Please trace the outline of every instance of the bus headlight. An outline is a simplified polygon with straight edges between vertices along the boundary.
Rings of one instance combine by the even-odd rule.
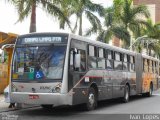
[[[60,93],[61,89],[60,87],[56,87],[55,90],[55,92]]]
[[[61,91],[61,83],[57,85],[52,89],[52,93],[60,93]]]

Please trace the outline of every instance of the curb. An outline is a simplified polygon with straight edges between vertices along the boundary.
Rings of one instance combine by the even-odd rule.
[[[0,111],[0,114],[4,112],[8,112],[13,111],[23,110],[27,109],[41,107],[39,106],[29,106],[31,107],[18,108],[16,108],[5,110]]]

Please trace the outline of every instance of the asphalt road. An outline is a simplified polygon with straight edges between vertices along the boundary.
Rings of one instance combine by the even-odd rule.
[[[147,97],[137,96],[131,97],[130,102],[128,103],[122,103],[120,99],[117,99],[102,101],[98,103],[98,107],[96,110],[92,111],[84,111],[81,106],[82,105],[70,107],[61,107],[55,108],[52,110],[45,110],[40,107],[37,107],[26,109],[11,111],[0,113],[0,119],[3,120],[134,120],[160,120],[160,92],[156,93],[151,97]]]

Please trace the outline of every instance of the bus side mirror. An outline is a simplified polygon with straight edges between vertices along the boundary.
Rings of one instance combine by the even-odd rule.
[[[5,61],[5,54],[4,50],[2,50],[1,57],[1,62],[4,63]]]
[[[74,63],[73,62],[73,51],[71,51],[70,56],[70,64],[72,67]]]
[[[74,65],[75,63],[75,68],[80,68],[81,56],[81,54],[75,54]]]

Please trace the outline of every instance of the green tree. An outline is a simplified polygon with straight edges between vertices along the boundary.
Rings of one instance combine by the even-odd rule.
[[[89,0],[63,0],[68,2],[64,2],[64,3],[61,7],[61,9],[65,15],[71,18],[74,16],[75,16],[75,25],[71,27],[68,23],[67,24],[73,33],[75,33],[78,27],[78,33],[79,35],[83,35],[82,30],[83,21],[83,17],[86,16],[89,21],[90,22],[92,26],[99,27],[101,27],[99,18],[94,14],[96,13],[100,16],[102,16],[104,11],[104,9],[100,4],[96,4],[92,2]],[[61,28],[65,28],[64,27],[66,23],[67,22],[63,20],[62,18],[60,21]]]
[[[132,5],[133,1],[134,0],[124,0],[123,4],[122,5],[122,9],[119,13],[119,15],[116,20],[118,22],[119,20],[117,19],[120,19],[120,21],[124,26],[126,29],[127,30],[132,34],[134,38],[136,38],[141,35],[140,32],[141,34],[141,29],[146,26],[148,26],[147,22],[145,22],[147,21],[143,19],[145,18],[149,18],[150,14],[146,6],[142,5],[134,6]],[[124,43],[127,45],[129,45],[129,43]],[[130,42],[132,41],[130,40],[129,40]]]
[[[125,46],[129,46],[129,45],[131,41],[130,37],[132,34],[135,38],[139,36],[140,36],[141,28],[142,28],[148,25],[146,21],[143,18],[142,20],[142,16],[146,18],[148,18],[150,15],[148,10],[146,6],[142,5],[134,6],[132,4],[133,0],[114,0],[113,2],[113,6],[109,8],[106,9],[104,19],[105,17],[105,22],[104,27],[105,25],[106,29],[102,28],[101,30],[97,30],[98,34],[103,36],[104,41],[108,42],[108,40],[115,36],[122,40],[125,45]],[[93,27],[89,30],[88,34],[90,34],[94,32],[94,28]]]
[[[124,3],[122,7],[123,7],[122,11],[120,13],[120,18],[126,29],[128,29],[134,34],[132,35],[139,36],[140,34],[140,28],[145,25],[146,27],[147,23],[146,20],[142,19],[142,17],[144,17],[149,18],[150,16],[150,14],[146,6],[142,5],[134,6],[132,4],[133,0],[124,0]]]
[[[68,22],[69,24],[69,21],[68,20],[60,9],[59,7],[60,5],[60,1],[56,0],[49,0],[51,1],[47,0],[6,0],[11,3],[16,7],[19,17],[17,22],[21,22],[27,17],[30,15],[31,15],[30,24],[30,28],[29,32],[36,32],[36,9],[39,5],[40,8],[41,6],[43,10],[52,15],[54,15],[54,17],[61,18],[62,18]]]
[[[94,26],[90,26],[92,27],[88,29],[86,33],[87,36],[93,34],[97,33],[98,34],[97,36],[97,40],[100,41],[107,43],[114,37],[116,37],[120,39],[126,41],[124,42],[129,42],[130,36],[129,32],[126,29],[122,23],[123,22],[117,22],[117,16],[120,16],[119,12],[116,11],[119,11],[123,8],[119,7],[121,6],[123,2],[119,0],[116,1],[115,0],[113,6],[106,8],[105,7],[104,14],[104,23],[103,27],[98,27],[98,28]],[[103,23],[98,23],[101,24]]]
[[[152,49],[155,53],[155,54],[160,55],[160,50],[159,52],[160,46],[160,23],[154,24],[153,23],[151,19],[148,19],[147,22],[148,25],[143,29],[141,31],[141,35],[143,36],[147,36],[145,37],[144,38],[139,40],[135,45],[136,50],[140,52],[143,50],[141,49],[145,49],[147,50],[147,54],[151,55],[151,53]]]

